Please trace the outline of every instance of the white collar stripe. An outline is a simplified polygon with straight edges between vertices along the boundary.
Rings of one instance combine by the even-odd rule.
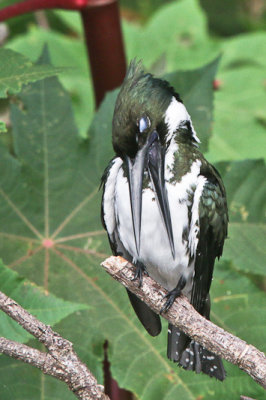
[[[195,141],[199,143],[200,143],[200,141],[193,126],[190,116],[187,111],[185,106],[180,102],[173,96],[169,106],[168,107],[165,113],[165,123],[167,124],[168,128],[168,134],[167,141],[168,141],[180,126],[180,125],[186,121],[190,121],[192,131],[192,135]]]

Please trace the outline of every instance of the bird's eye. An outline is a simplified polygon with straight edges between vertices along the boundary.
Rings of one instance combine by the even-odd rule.
[[[139,128],[139,132],[142,133],[150,127],[151,123],[149,118],[147,117],[149,116],[144,116],[142,117],[141,117],[138,124]]]

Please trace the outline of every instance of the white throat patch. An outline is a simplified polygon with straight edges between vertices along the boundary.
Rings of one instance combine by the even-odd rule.
[[[190,115],[187,111],[186,107],[173,96],[170,104],[167,109],[165,113],[165,123],[167,124],[169,133],[168,132],[167,141],[170,140],[173,134],[183,122],[188,121],[190,122],[192,131],[192,135],[194,139],[197,143],[200,143],[200,141],[193,126]]]

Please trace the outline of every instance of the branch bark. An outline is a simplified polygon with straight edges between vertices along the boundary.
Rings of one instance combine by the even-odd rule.
[[[46,374],[50,375],[65,382],[78,399],[83,400],[110,400],[108,396],[103,393],[103,387],[97,383],[96,379],[83,363],[79,359],[73,348],[72,343],[62,337],[51,329],[51,327],[44,324],[24,309],[13,300],[5,295],[4,293],[0,292],[0,308],[13,319],[17,322],[27,331],[39,340],[47,348],[48,352],[46,353],[40,351],[23,344],[12,341],[4,338],[0,338],[0,352],[34,366],[40,369]]]
[[[266,356],[256,348],[207,320],[196,311],[185,296],[181,295],[174,303],[170,310],[162,316],[172,324],[178,327],[192,338],[209,350],[236,365],[252,377],[257,383],[266,388]],[[159,314],[162,307],[162,298],[167,292],[157,283],[149,277],[144,276],[141,288],[138,287],[138,282],[132,280],[135,270],[134,266],[121,257],[110,257],[101,264],[111,276],[136,295],[150,307],[154,311]]]

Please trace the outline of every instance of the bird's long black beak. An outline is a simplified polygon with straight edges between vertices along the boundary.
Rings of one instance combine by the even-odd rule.
[[[147,167],[153,186],[167,233],[173,258],[175,258],[175,253],[171,219],[167,193],[164,181],[164,150],[159,141],[159,137],[157,132],[155,129],[149,136],[145,145],[138,151],[134,160],[126,156],[131,207],[134,235],[137,253],[139,256],[140,246],[141,223],[142,203],[142,189],[144,170]]]
[[[129,187],[131,207],[134,235],[137,254],[139,255],[140,243],[141,222],[142,204],[142,187],[144,170],[146,161],[147,153],[147,147],[145,146],[140,150],[138,151],[134,160],[126,156]]]

